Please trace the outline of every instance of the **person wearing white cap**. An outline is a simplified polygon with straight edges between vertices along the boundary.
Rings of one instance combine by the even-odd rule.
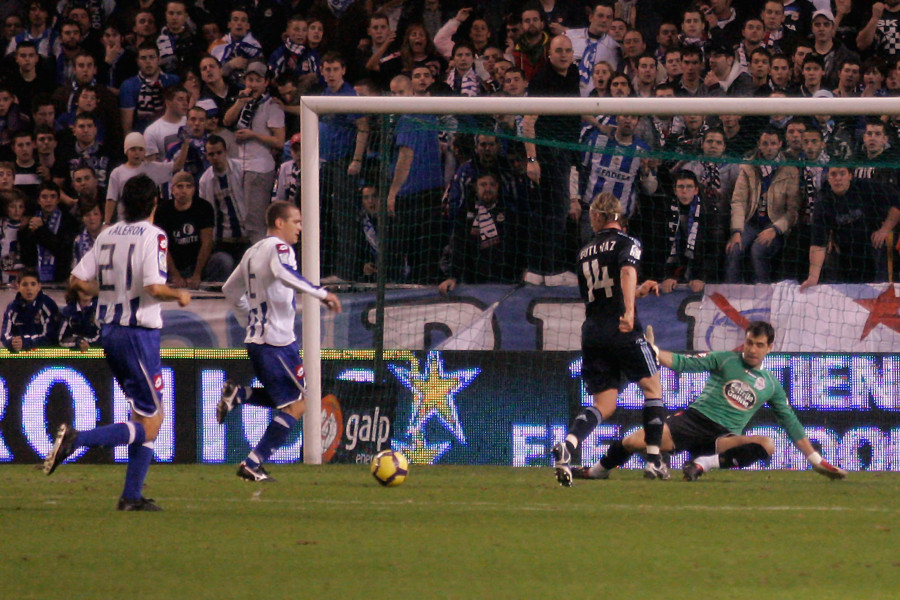
[[[173,162],[145,162],[146,150],[146,144],[143,134],[136,132],[131,132],[125,137],[124,150],[127,159],[125,163],[115,168],[110,175],[104,214],[104,224],[111,223],[122,218],[122,208],[118,207],[121,193],[125,183],[133,177],[142,174],[149,176],[159,187],[161,191],[161,198],[169,198],[169,186],[173,173],[182,170],[187,156],[189,145],[185,145]]]
[[[235,128],[240,163],[243,169],[243,194],[247,205],[246,232],[252,244],[260,240],[266,235],[265,213],[275,181],[276,164],[272,156],[272,150],[281,150],[285,140],[284,112],[280,105],[265,91],[268,85],[267,66],[263,62],[255,61],[248,64],[244,80],[246,87],[232,107],[225,113],[223,125]]]
[[[838,76],[845,61],[851,59],[858,62],[860,57],[854,52],[845,47],[839,40],[835,39],[836,29],[835,17],[830,10],[816,10],[813,15],[812,21],[813,43],[813,49],[815,53],[823,57],[825,71],[823,85],[828,89],[834,89],[838,84]]]

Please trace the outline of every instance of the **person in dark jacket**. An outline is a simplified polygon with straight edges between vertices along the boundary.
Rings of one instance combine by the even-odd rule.
[[[0,332],[0,343],[12,352],[27,350],[38,347],[49,347],[57,344],[59,310],[55,302],[44,293],[36,271],[32,269],[25,269],[18,281],[18,292],[14,300],[8,305],[4,314],[2,328]]]
[[[86,351],[93,345],[98,345],[100,334],[100,328],[96,318],[98,300],[96,296],[91,296],[87,294],[70,290],[66,295],[67,304],[60,312],[59,344],[64,347]]]

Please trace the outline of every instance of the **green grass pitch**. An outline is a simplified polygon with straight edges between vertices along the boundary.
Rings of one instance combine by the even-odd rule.
[[[234,476],[235,465],[199,466],[154,465],[144,491],[166,510],[160,513],[119,513],[114,510],[125,466],[64,465],[49,479],[31,466],[3,465],[0,498],[0,598],[6,599],[207,599],[404,598],[493,599],[568,598],[753,599],[898,598],[900,584],[900,473],[851,473],[847,481],[833,483],[811,472],[715,472],[694,483],[645,481],[639,472],[616,472],[610,481],[577,481],[572,489],[559,488],[550,468],[414,466],[405,485],[382,489],[363,466],[271,465],[275,484],[249,484]]]

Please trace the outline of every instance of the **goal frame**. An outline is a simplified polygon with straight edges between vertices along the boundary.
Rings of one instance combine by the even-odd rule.
[[[301,273],[314,284],[320,285],[319,134],[319,115],[340,113],[363,114],[450,114],[607,115],[670,116],[687,114],[708,116],[734,114],[753,116],[766,116],[777,114],[810,116],[825,114],[833,116],[900,114],[900,98],[610,98],[541,98],[399,97],[303,96],[300,103],[302,140],[301,159],[301,207],[304,233],[301,246]],[[302,342],[306,387],[306,416],[303,427],[304,463],[317,465],[322,463],[321,424],[321,321],[320,304],[317,298],[304,293],[301,304],[303,316]]]

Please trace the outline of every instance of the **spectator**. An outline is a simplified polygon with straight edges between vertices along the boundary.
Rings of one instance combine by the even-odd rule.
[[[224,125],[234,127],[243,171],[243,196],[247,204],[246,231],[252,244],[265,236],[265,208],[269,202],[275,179],[275,165],[271,150],[281,150],[285,140],[284,113],[280,105],[266,92],[268,84],[266,64],[255,60],[247,66],[245,80],[246,87],[236,102],[225,114]]]
[[[14,38],[25,30],[25,26],[22,18],[19,14],[13,13],[6,16],[3,21],[3,28],[0,34],[0,52],[5,53],[7,47]]]
[[[428,90],[435,82],[433,74],[430,68],[425,65],[414,66],[411,72],[410,77],[413,95],[423,97],[428,95]]]
[[[165,24],[156,40],[160,58],[160,67],[163,72],[170,74],[174,74],[180,70],[194,65],[199,54],[200,48],[196,33],[188,19],[187,0],[168,0],[165,4]]]
[[[769,0],[764,3],[761,15],[762,21],[764,25],[764,33],[761,43],[762,47],[768,49],[774,53],[779,53],[792,46],[792,36],[794,32],[785,28],[784,24],[785,20],[785,13],[783,0]]]
[[[796,42],[791,58],[791,62],[792,68],[790,86],[798,86],[804,82],[804,76],[803,71],[804,61],[806,57],[813,53],[813,44],[805,39],[801,39]],[[824,72],[824,63],[821,64]]]
[[[809,251],[811,243],[812,217],[818,198],[826,179],[827,164],[831,161],[826,151],[822,132],[816,127],[808,126],[802,135],[805,166],[801,167],[800,178],[798,220],[786,242],[784,253],[784,270],[786,278],[802,282],[807,278],[809,271]]]
[[[754,17],[750,17],[743,24],[740,42],[734,50],[736,58],[735,62],[742,71],[749,72],[750,58],[752,52],[759,48],[763,48],[764,25],[761,19]]]
[[[521,12],[522,32],[510,56],[514,66],[523,70],[526,79],[530,81],[534,76],[546,64],[550,37],[544,30],[545,26],[541,11],[537,5],[527,5]]]
[[[723,44],[732,48],[738,44],[741,38],[741,21],[732,5],[732,0],[709,0],[709,10],[704,11],[704,17],[708,27],[709,35],[712,41],[719,44]]]
[[[74,58],[82,49],[81,45],[82,37],[81,29],[77,22],[66,20],[60,27],[60,34],[57,47],[55,48],[53,57],[56,63],[56,81],[57,85],[63,85],[72,81],[74,74]]]
[[[750,126],[745,127],[743,117],[739,115],[722,115],[720,118],[723,132],[725,136],[726,154],[738,158],[742,158],[755,151],[757,146],[758,137]]]
[[[770,76],[771,70],[771,53],[766,49],[761,47],[751,51],[747,73],[751,76],[753,93],[754,96],[765,96],[774,89],[771,84]]]
[[[369,135],[368,117],[355,114],[322,115],[319,122],[320,156],[320,194],[322,209],[322,237],[325,241],[322,272],[344,278],[352,277],[354,254],[341,246],[353,238],[353,221],[351,216],[356,213],[357,205],[353,196],[346,190],[358,188],[353,182],[360,175]],[[343,79],[347,69],[343,57],[330,51],[322,57],[322,72],[326,85],[323,96],[346,96],[355,97],[358,93]]]
[[[358,54],[361,62],[365,67],[365,73],[384,88],[388,86],[392,76],[399,74],[399,69],[390,70],[381,68],[390,61],[394,61],[390,65],[399,65],[400,51],[396,50],[392,51],[396,37],[396,32],[391,29],[388,17],[384,13],[377,12],[370,17],[367,31],[369,39],[360,41],[365,50],[360,50]]]
[[[856,180],[848,167],[829,167],[827,171],[828,186],[823,188],[813,210],[812,237],[809,255],[809,273],[801,287],[805,289],[818,284],[820,279],[845,283],[867,283],[884,281],[888,279],[887,256],[891,249],[885,247],[885,242],[900,220],[900,208],[897,203],[898,189],[880,185],[874,182]]]
[[[730,231],[731,199],[740,168],[740,164],[733,162],[721,162],[725,155],[725,134],[720,128],[712,128],[705,131],[702,136],[702,156],[685,163],[682,168],[695,173],[699,186],[699,193],[709,208],[707,215],[707,232],[713,237],[712,244],[706,247],[715,249],[715,273],[721,273],[723,250]]]
[[[870,16],[864,28],[859,31],[856,40],[858,49],[863,52],[870,51],[883,58],[893,57],[900,54],[900,29],[897,25],[900,20],[900,0],[885,0],[881,2],[875,2],[871,8]]]
[[[618,115],[615,132],[609,136],[598,133],[589,136],[585,142],[590,148],[582,154],[582,165],[578,196],[581,200],[582,241],[585,242],[592,234],[589,230],[588,208],[591,200],[604,191],[613,193],[621,201],[624,216],[631,217],[639,211],[639,193],[652,194],[656,192],[658,183],[655,172],[651,169],[646,156],[650,149],[646,142],[633,136],[638,120],[637,116],[627,115]]]
[[[47,0],[28,0],[27,5],[27,28],[12,39],[7,46],[5,55],[11,54],[16,50],[18,43],[28,40],[35,43],[39,54],[48,58],[52,57],[58,36],[56,31],[52,28],[50,4]]]
[[[722,251],[715,244],[716,237],[711,233],[715,226],[715,206],[701,196],[699,184],[696,176],[692,171],[682,170],[675,175],[675,194],[670,205],[667,225],[669,250],[665,265],[665,278],[660,285],[660,293],[670,293],[678,283],[687,283],[691,291],[697,293],[701,292],[707,281],[714,281],[716,276],[715,255]]]
[[[814,14],[812,19],[813,43],[813,51],[824,59],[824,85],[828,90],[837,87],[839,74],[843,64],[848,60],[852,60],[858,64],[859,56],[847,48],[839,41],[835,40],[836,27],[834,15],[828,10],[817,10]]]
[[[105,200],[107,196],[107,190],[99,185],[99,181],[93,168],[87,163],[80,163],[73,169],[71,177],[71,187],[75,193],[75,197],[69,205],[74,209],[95,204],[101,207],[101,224],[103,221],[103,212],[105,208]]]
[[[772,91],[777,90],[785,91],[790,86],[792,73],[790,61],[786,55],[782,54],[776,54],[772,56],[769,77],[770,81],[769,86]]]
[[[882,59],[875,57],[866,60],[861,67],[863,84],[863,88],[859,95],[863,97],[880,97],[888,95],[885,87],[885,83],[887,76],[887,66]]]
[[[520,212],[527,210],[527,186],[519,169],[515,168],[508,158],[500,154],[500,144],[495,136],[483,134],[475,135],[475,154],[472,159],[463,163],[456,171],[445,195],[445,203],[448,208],[451,223],[455,223],[458,214],[464,207],[473,205],[476,191],[475,184],[479,176],[485,173],[492,173],[499,184],[498,194],[504,206]]]
[[[484,91],[483,82],[474,69],[474,49],[470,42],[462,41],[454,45],[453,54],[454,67],[448,70],[446,82],[455,95],[472,97],[482,95]]]
[[[121,120],[123,131],[143,133],[147,126],[162,115],[165,108],[163,90],[179,82],[178,76],[161,73],[159,66],[159,52],[154,42],[140,45],[137,50],[139,71],[137,75],[124,81],[120,89]]]
[[[54,301],[44,293],[37,272],[32,269],[25,269],[18,280],[16,298],[7,306],[3,319],[2,332],[0,332],[0,342],[11,352],[25,351],[40,347],[51,347],[57,344],[59,311]]]
[[[109,21],[104,25],[102,38],[103,48],[102,60],[98,64],[98,81],[102,82],[112,93],[118,95],[122,84],[128,79],[137,75],[138,71],[137,60],[137,53],[133,49],[124,47],[122,32],[114,21]]]
[[[147,126],[144,132],[144,136],[147,147],[145,160],[152,161],[161,161],[165,158],[167,148],[178,141],[179,132],[186,123],[189,96],[187,90],[182,85],[176,85],[166,88],[164,95],[165,111],[160,117]]]
[[[784,132],[785,147],[783,153],[786,159],[794,161],[803,159],[803,144],[802,137],[807,128],[807,124],[804,119],[794,118],[787,123]]]
[[[15,176],[14,185],[30,199],[32,203],[36,201],[41,180],[38,174],[38,164],[34,156],[34,139],[31,131],[20,131],[13,134],[12,145],[14,154]]]
[[[38,195],[39,212],[28,220],[28,225],[19,229],[19,245],[23,264],[28,268],[36,269],[41,282],[66,282],[72,268],[71,259],[73,243],[79,229],[78,222],[70,213],[59,208],[60,189],[54,182],[45,182],[40,185]]]
[[[15,169],[13,162],[4,161],[0,161],[0,192],[10,191],[14,190]]]
[[[692,6],[683,11],[679,37],[680,45],[682,49],[687,48],[697,48],[700,52],[700,62],[702,62],[704,48],[708,38],[706,29],[707,25],[703,13],[697,8]]]
[[[166,232],[169,240],[168,267],[170,285],[177,288],[198,289],[201,281],[221,282],[226,280],[235,266],[232,257],[226,252],[213,253],[215,216],[211,204],[203,200],[198,200],[194,197],[196,188],[193,176],[183,171],[173,176],[172,193],[172,200],[159,207],[153,222]]]
[[[434,44],[425,28],[421,24],[413,23],[407,27],[398,55],[382,62],[378,65],[373,65],[371,61],[367,65],[368,70],[381,73],[382,81],[389,75],[404,73],[410,73],[414,66],[423,64],[429,67],[436,79],[446,69],[446,60],[436,51]],[[371,66],[379,67],[373,70]],[[388,82],[393,82],[393,79],[388,79]]]
[[[220,113],[214,102],[210,99],[203,99],[198,102],[198,106],[205,109],[207,118],[205,127],[207,138],[212,135],[217,135],[225,141],[227,146],[227,158],[238,158],[238,154],[237,141],[234,132],[224,127],[221,122],[222,113]]]
[[[207,54],[200,59],[199,65],[202,83],[200,95],[202,99],[211,99],[215,104],[219,115],[224,115],[227,111],[236,101],[241,90],[239,86],[224,79],[220,63],[214,56]]]
[[[246,70],[251,61],[260,59],[264,56],[262,46],[250,30],[250,19],[245,8],[234,8],[228,14],[228,33],[209,48],[209,52],[222,66],[222,73],[232,83],[239,85],[243,83]]]
[[[784,18],[784,27],[794,39],[803,39],[810,35],[812,16],[815,10],[814,5],[808,0],[784,0],[783,4]]]
[[[678,26],[672,22],[663,22],[658,25],[656,36],[656,48],[654,52],[654,56],[661,65],[665,62],[665,56],[667,52],[678,48]]]
[[[32,101],[35,95],[41,93],[51,94],[55,88],[53,78],[48,76],[48,69],[43,66],[41,58],[37,51],[36,43],[29,40],[18,44],[14,57],[16,68],[11,70],[7,78],[7,83],[11,92],[16,98],[20,107],[26,114],[30,114],[32,110]]]
[[[450,250],[448,276],[439,286],[439,291],[445,295],[454,289],[457,283],[516,282],[521,275],[521,246],[525,239],[520,215],[503,202],[499,195],[499,180],[491,173],[482,173],[475,181],[476,194],[457,215],[449,246]]]
[[[0,83],[0,160],[4,160],[12,158],[13,154],[11,146],[13,135],[17,132],[28,129],[30,122],[29,117],[24,113],[16,102],[12,92],[8,87]]]
[[[294,15],[288,20],[282,43],[269,57],[268,65],[271,76],[276,79],[284,73],[291,73],[300,78],[296,86],[304,92],[310,89],[318,83],[318,78],[306,47],[308,31],[308,24],[306,19],[298,15]]]
[[[60,150],[59,159],[65,171],[66,180],[70,182],[75,169],[80,165],[87,164],[92,168],[100,186],[108,187],[113,161],[106,145],[99,142],[95,113],[87,112],[78,115],[75,119],[73,128],[74,138],[73,142]]]
[[[100,327],[96,318],[98,300],[96,296],[91,296],[81,291],[68,290],[65,297],[67,304],[60,312],[59,345],[66,348],[75,349],[84,352],[91,348],[92,344],[97,346],[100,336]]]
[[[387,212],[395,217],[393,241],[388,249],[390,278],[400,278],[408,265],[411,281],[417,283],[436,283],[438,279],[438,262],[444,243],[441,232],[441,201],[444,184],[438,144],[438,133],[433,127],[437,120],[431,115],[402,115],[395,126],[394,143],[396,154],[392,161],[392,174],[390,188],[387,195]],[[392,95],[412,96],[410,79],[404,75],[395,77],[391,84]]]
[[[72,262],[73,265],[77,264],[93,247],[97,237],[103,229],[103,215],[101,203],[83,203],[80,210],[80,214],[83,225],[82,229],[75,238],[73,243]]]
[[[54,181],[58,184],[64,184],[70,176],[64,162],[57,158],[57,148],[58,144],[54,130],[48,127],[37,127],[35,130],[35,144],[38,166],[37,172],[42,181]]]
[[[674,86],[678,86],[682,75],[682,55],[680,47],[676,47],[665,52],[663,65],[665,69],[667,77],[666,82]]]
[[[866,122],[864,133],[862,139],[862,158],[866,163],[853,169],[853,177],[857,180],[872,180],[880,184],[896,188],[900,183],[898,179],[898,171],[895,166],[897,158],[897,151],[889,151],[888,140],[885,123],[879,119],[873,118]]]
[[[577,222],[580,216],[580,202],[569,191],[570,171],[577,162],[571,151],[542,144],[526,143],[526,173],[537,188],[539,194],[532,206],[529,236],[535,248],[528,256],[528,270],[525,275],[525,283],[555,285],[574,285],[573,261],[564,256],[566,225],[567,219]],[[578,70],[574,63],[572,41],[564,36],[556,36],[549,44],[549,60],[529,83],[528,94],[535,97],[578,97],[580,90]],[[544,140],[572,140],[577,138],[580,118],[576,116],[527,115],[523,123],[524,136]],[[523,18],[529,11],[524,11]]]
[[[18,234],[25,218],[26,202],[27,200],[23,194],[17,190],[0,191],[0,205],[4,210],[4,214],[0,221],[0,283],[7,284],[14,284],[17,280],[17,275],[24,267],[21,261]],[[0,163],[0,173],[3,168],[3,163]]]
[[[170,140],[166,145],[165,156],[166,161],[174,161],[181,151],[183,145],[188,144],[188,153],[185,161],[184,170],[194,176],[195,188],[203,172],[210,166],[206,157],[206,144],[208,137],[206,128],[207,118],[207,110],[200,106],[194,106],[188,110],[186,122],[178,131],[175,142]]]
[[[753,274],[752,283],[770,283],[772,279],[772,261],[783,249],[785,237],[796,222],[798,214],[798,172],[796,167],[776,165],[784,160],[781,154],[782,141],[778,131],[765,127],[758,136],[758,149],[755,160],[766,161],[762,165],[748,164],[741,165],[731,202],[731,224],[732,236],[726,247],[726,279],[728,283],[741,283],[744,256],[750,255]]]
[[[216,252],[225,252],[233,258],[236,264],[249,246],[247,235],[244,229],[247,211],[247,206],[244,200],[243,173],[241,161],[227,157],[227,146],[224,139],[216,135],[210,135],[207,141],[207,157],[211,165],[200,178],[199,187],[199,196],[213,206],[215,219],[214,246]]]
[[[356,279],[361,275],[364,280],[370,280],[377,275],[378,254],[381,243],[381,238],[379,234],[379,219],[380,203],[376,186],[366,185],[361,189],[361,209],[358,217],[359,233],[357,246],[360,250],[359,257],[360,266],[356,271]]]
[[[568,30],[564,33],[572,42],[575,62],[578,66],[580,81],[580,96],[587,96],[594,88],[592,73],[596,64],[603,62],[610,64],[614,71],[618,69],[621,53],[621,46],[608,35],[609,25],[614,13],[612,6],[604,2],[597,2],[590,14],[588,27]]]
[[[654,56],[650,53],[646,52],[638,58],[637,65],[637,74],[633,81],[636,97],[649,98],[655,97],[655,89],[657,81],[658,68],[658,64]]]
[[[701,51],[698,47],[692,46],[682,47],[681,56],[681,63],[682,73],[676,95],[683,97],[701,97],[706,95],[706,89],[701,76],[703,60]]]
[[[137,52],[143,44],[153,44],[154,46],[158,32],[156,15],[150,10],[138,10],[133,21],[124,21],[133,23],[131,31],[126,34],[126,43]]]
[[[111,147],[118,147],[122,140],[122,124],[118,98],[111,90],[97,81],[97,70],[95,58],[86,52],[80,52],[74,58],[74,78],[71,84],[59,87],[53,95],[56,104],[57,114],[69,112],[80,112],[77,108],[76,103],[80,91],[89,86],[93,88],[96,96],[96,107],[92,110],[97,118],[98,131],[102,133],[99,137]]]
[[[146,144],[143,135],[137,132],[132,132],[125,137],[124,148],[126,162],[114,169],[110,175],[104,214],[104,223],[110,223],[124,216],[122,213],[123,207],[119,205],[120,195],[125,183],[133,177],[141,174],[148,175],[161,189],[160,197],[166,200],[169,196],[169,188],[173,173],[182,169],[187,153],[187,146],[183,147],[182,153],[172,162],[145,161],[146,151]]]
[[[289,147],[291,160],[283,162],[279,169],[273,197],[273,201],[285,201],[290,202],[300,207],[301,199],[300,195],[301,191],[301,158],[302,134],[298,133],[293,135],[289,141]]]

